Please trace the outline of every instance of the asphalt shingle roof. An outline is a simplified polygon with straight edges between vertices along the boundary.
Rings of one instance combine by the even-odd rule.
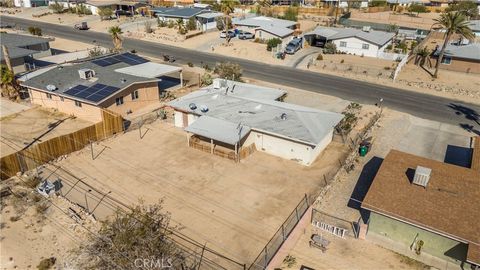
[[[359,29],[351,28],[339,28],[323,27],[319,26],[314,30],[304,35],[317,35],[325,37],[328,40],[333,40],[347,38],[351,37],[355,37],[377,45],[382,46],[388,42],[394,37],[394,33],[387,32],[374,30],[371,30],[367,32]]]
[[[52,40],[49,39],[33,36],[16,34],[8,33],[0,33],[0,38],[1,44],[6,46],[8,48],[11,59],[27,56],[38,52],[38,51],[27,49],[24,47],[47,43]],[[4,60],[3,51],[4,50],[0,50],[0,60]]]
[[[153,8],[152,10],[157,16],[164,17],[183,18],[187,19],[202,13],[207,13],[210,11],[200,8],[187,7],[183,8],[177,7],[167,8],[163,8],[159,7],[161,8]]]

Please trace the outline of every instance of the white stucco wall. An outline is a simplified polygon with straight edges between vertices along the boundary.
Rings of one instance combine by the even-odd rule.
[[[335,40],[333,42],[336,46],[337,50],[347,53],[358,55],[362,55],[370,57],[377,57],[377,54],[379,50],[378,46],[374,44],[368,42],[354,37],[350,37],[352,38],[347,38]],[[362,44],[369,44],[369,48],[367,49],[362,49]],[[341,42],[346,42],[346,47],[342,47],[340,46]]]

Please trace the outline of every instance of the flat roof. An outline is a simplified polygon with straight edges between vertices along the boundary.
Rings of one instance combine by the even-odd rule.
[[[480,244],[480,188],[480,171],[441,162],[421,157],[395,150],[391,150],[382,163],[362,204],[362,208],[396,219],[468,244],[474,246]],[[432,169],[431,176],[426,188],[411,183],[416,166],[420,166]],[[480,252],[470,250],[468,260],[480,264]]]
[[[460,45],[448,44],[445,50],[445,52],[444,56],[455,58],[459,58],[479,61],[480,59],[480,43],[469,43],[471,44],[464,45]],[[437,51],[434,52],[435,56],[439,56],[441,48],[439,47]]]
[[[40,52],[38,51],[28,49],[24,47],[48,43],[54,39],[40,37],[31,35],[26,35],[10,33],[0,33],[1,44],[4,45],[8,48],[11,59],[22,57],[34,54]],[[3,51],[4,50],[0,50],[0,60],[4,60]]]
[[[280,97],[282,92],[277,89],[262,87],[254,88],[257,86],[249,85],[247,89],[244,83],[237,86],[236,82],[230,82],[226,88],[215,89],[211,86],[179,98],[168,103],[168,105],[178,110],[194,114],[202,117],[206,115],[212,117],[233,123],[240,123],[252,129],[310,145],[315,147],[326,136],[330,133],[333,129],[343,118],[342,114],[314,109],[302,106],[276,101],[274,97]],[[203,112],[199,109],[202,105],[208,108],[208,112]],[[190,109],[192,103],[196,105],[197,109]],[[267,94],[261,94],[264,90]]]
[[[293,21],[274,18],[270,17],[262,16],[258,16],[256,17],[251,17],[243,19],[241,18],[234,18],[232,22],[235,25],[247,26],[256,27],[269,27],[284,28],[288,28],[293,26],[297,24],[297,22]]]
[[[139,77],[150,78],[155,78],[176,72],[181,72],[182,68],[175,66],[156,63],[150,62],[145,63],[121,68],[115,70],[115,72]]]
[[[234,145],[243,139],[250,131],[250,127],[242,125],[241,123],[236,124],[231,122],[216,118],[207,116],[202,116],[185,128],[185,131],[189,132],[205,137],[232,145]]]
[[[153,11],[157,16],[162,17],[184,18],[190,18],[199,14],[209,12],[209,11],[202,8],[188,7],[158,7],[156,8],[152,8],[151,11]]]

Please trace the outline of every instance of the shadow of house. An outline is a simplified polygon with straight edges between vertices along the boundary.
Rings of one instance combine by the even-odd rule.
[[[368,219],[368,211],[366,211],[361,208],[361,204],[363,201],[383,161],[383,159],[378,157],[373,157],[365,164],[353,191],[348,202],[347,206],[351,208],[358,209],[360,212],[365,223]]]
[[[444,253],[444,255],[452,258],[459,261],[464,261],[468,258],[466,256],[468,248],[468,245],[464,243],[458,243],[458,244],[448,250]]]

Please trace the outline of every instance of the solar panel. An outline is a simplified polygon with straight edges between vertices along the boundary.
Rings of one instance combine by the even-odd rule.
[[[121,62],[122,61],[114,57],[106,57],[108,58],[104,58],[92,61],[92,63],[93,63],[102,67],[104,67]]]
[[[65,92],[66,94],[74,96],[80,92],[88,88],[87,86],[79,85],[77,85],[66,91]]]
[[[87,99],[94,102],[97,102],[103,99],[109,95],[102,95],[95,93],[97,94],[90,95]]]
[[[148,62],[149,61],[145,59],[136,55],[134,55],[129,53],[125,53],[120,55],[118,55],[114,57],[121,61],[130,65],[136,65]]]
[[[101,91],[105,91],[109,93],[107,94],[111,94],[117,91],[119,88],[111,86],[107,86],[107,87],[101,90]]]

